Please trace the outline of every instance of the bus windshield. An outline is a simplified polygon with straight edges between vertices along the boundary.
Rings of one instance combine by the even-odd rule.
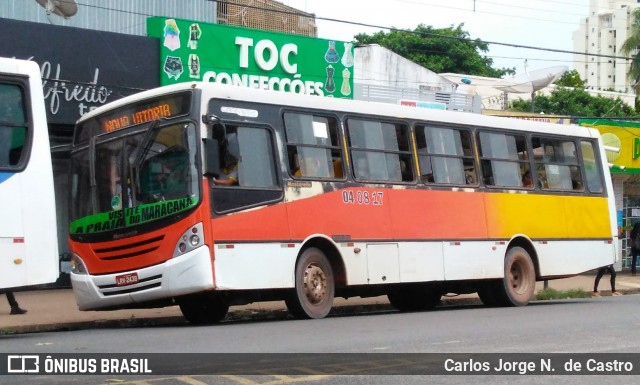
[[[72,154],[71,190],[72,198],[70,206],[71,216],[70,235],[98,233],[121,229],[169,217],[195,207],[199,201],[199,174],[196,161],[197,151],[196,128],[192,122],[181,122],[164,126],[150,125],[147,130],[134,132],[111,139],[98,139],[96,143]]]

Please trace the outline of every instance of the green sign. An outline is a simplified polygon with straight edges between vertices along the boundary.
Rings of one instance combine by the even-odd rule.
[[[70,223],[70,234],[89,234],[118,229],[155,220],[193,208],[198,202],[196,198],[187,197],[178,199],[164,201],[141,205],[121,210],[100,213],[84,217]]]
[[[182,82],[195,81],[215,82],[240,86],[273,90],[293,93],[344,98],[352,98],[353,84],[353,68],[354,60],[352,43],[332,41],[295,35],[168,18],[152,17],[147,19],[147,35],[161,40],[161,84],[165,85]]]

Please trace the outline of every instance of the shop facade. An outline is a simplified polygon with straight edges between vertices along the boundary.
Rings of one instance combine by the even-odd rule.
[[[622,268],[629,268],[631,263],[631,255],[630,251],[631,245],[629,236],[631,229],[635,223],[640,222],[640,123],[636,122],[606,119],[578,119],[578,125],[590,127],[598,130],[602,136],[604,144],[613,148],[618,148],[620,151],[606,151],[607,159],[609,163],[615,196],[620,244]]]

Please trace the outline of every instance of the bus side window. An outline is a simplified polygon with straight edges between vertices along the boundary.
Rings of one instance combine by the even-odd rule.
[[[284,116],[284,121],[286,134],[288,163],[290,175],[295,178],[325,178],[330,179],[343,178],[344,174],[342,170],[342,151],[339,144],[337,120],[335,118],[308,114],[286,112]]]
[[[405,124],[353,118],[349,118],[346,125],[348,144],[353,162],[353,172],[355,180],[389,182],[410,182],[415,180],[408,126]]]
[[[602,193],[603,189],[602,180],[597,163],[596,154],[596,150],[594,150],[594,144],[583,140],[580,144],[582,154],[583,166],[585,171],[586,181],[586,186],[591,193]]]
[[[20,161],[27,134],[25,112],[23,106],[23,96],[21,87],[14,84],[0,84],[0,167],[16,166]]]
[[[542,183],[540,188],[554,190],[566,190],[583,191],[582,173],[577,154],[576,146],[573,140],[534,136],[532,139],[532,144],[536,166],[538,173],[538,178]]]
[[[525,137],[522,135],[516,135],[493,132],[481,131],[478,135],[479,139],[481,163],[484,181],[485,185],[503,187],[523,187],[523,180],[524,174],[528,168],[528,155]]]
[[[468,130],[449,127],[430,125],[418,125],[415,130],[421,173],[421,179],[425,182],[432,182],[444,184],[467,185],[476,184],[475,165],[472,146],[471,135]]]

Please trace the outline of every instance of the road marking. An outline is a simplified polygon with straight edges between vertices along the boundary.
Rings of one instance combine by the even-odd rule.
[[[206,383],[198,380],[192,377],[182,376],[184,377],[179,377],[175,379],[186,383],[190,385],[210,385]]]

